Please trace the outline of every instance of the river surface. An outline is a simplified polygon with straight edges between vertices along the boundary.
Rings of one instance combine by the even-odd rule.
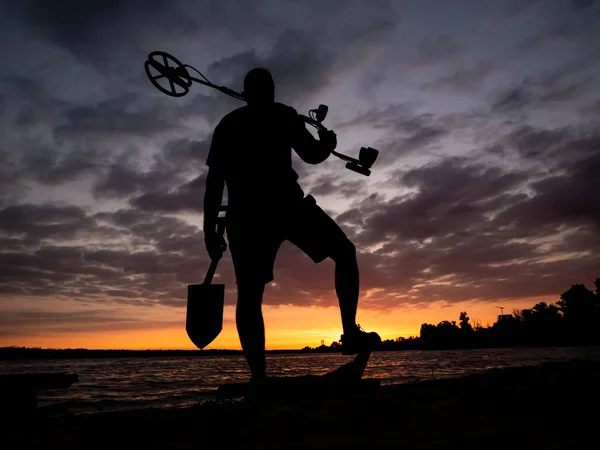
[[[93,359],[47,359],[0,361],[0,373],[20,373],[65,372],[78,374],[80,380],[67,389],[38,392],[38,406],[67,402],[72,413],[78,413],[151,407],[186,407],[214,398],[214,391],[220,384],[249,381],[249,373],[243,356],[138,357],[103,358]],[[373,352],[363,378],[378,378],[383,385],[403,383],[435,378],[452,378],[496,368],[536,365],[551,361],[561,361],[573,359],[587,359],[600,360],[600,347],[562,347],[558,348],[529,348],[423,351],[414,350],[379,352]],[[330,371],[353,359],[339,354],[314,354],[301,354],[267,355],[268,374],[274,376],[319,375]]]

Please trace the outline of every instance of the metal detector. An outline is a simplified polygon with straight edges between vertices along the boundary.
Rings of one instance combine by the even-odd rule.
[[[201,72],[189,65],[181,63],[177,58],[163,51],[154,51],[149,54],[145,64],[145,71],[152,84],[163,93],[175,97],[181,97],[187,95],[193,81],[217,90],[239,100],[245,100],[243,95],[226,87],[217,85],[209,81]],[[378,157],[378,150],[370,147],[361,147],[358,159],[334,151],[330,153],[347,162],[346,168],[366,176],[370,176],[370,169]],[[326,131],[327,129],[322,123],[328,113],[328,107],[322,104],[316,109],[310,110],[308,116],[300,115],[304,122],[320,130]],[[193,77],[187,69],[197,72],[201,78]]]

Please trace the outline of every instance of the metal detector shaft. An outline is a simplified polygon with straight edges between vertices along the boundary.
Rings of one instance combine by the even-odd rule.
[[[223,86],[219,86],[201,79],[190,76],[189,75],[189,79],[193,81],[201,84],[215,89],[223,93],[239,100],[246,100],[242,94],[235,91],[229,88]]]
[[[213,84],[196,69],[189,65],[181,63],[178,59],[165,52],[156,51],[150,53],[145,64],[146,74],[154,86],[162,92],[173,97],[180,97],[186,95],[193,82],[215,89],[231,97],[240,100],[245,101],[243,94],[226,87]],[[378,151],[368,148],[371,157],[363,158],[362,151],[358,159],[334,151],[330,153],[347,162],[346,168],[367,175],[371,174],[369,169],[376,159]],[[321,123],[327,113],[327,105],[320,105],[318,109],[310,112],[314,117],[299,115],[304,122],[311,125],[320,131],[328,131]],[[203,79],[189,75],[188,68],[197,72]],[[166,88],[157,81],[165,78],[169,84]],[[157,71],[158,75],[150,73],[150,67]],[[181,88],[179,92],[176,87]]]

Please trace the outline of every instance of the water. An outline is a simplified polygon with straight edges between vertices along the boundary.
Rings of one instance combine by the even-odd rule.
[[[69,409],[75,413],[151,407],[187,407],[205,400],[214,399],[214,391],[220,384],[249,381],[249,373],[243,356],[231,356],[187,357],[157,357],[0,361],[0,373],[20,373],[63,372],[79,374],[79,381],[67,389],[38,392],[38,406],[67,402]],[[456,377],[495,368],[535,365],[550,361],[561,361],[582,358],[600,360],[600,348],[561,348],[477,349],[473,350],[423,351],[396,351],[373,353],[363,377],[381,379],[382,385],[412,382],[425,379]],[[353,359],[339,354],[294,354],[290,355],[267,355],[267,364],[269,375],[279,376],[312,375],[324,374]]]

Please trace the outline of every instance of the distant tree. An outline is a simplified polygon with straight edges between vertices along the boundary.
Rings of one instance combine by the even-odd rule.
[[[477,331],[484,328],[482,323],[480,319],[479,318],[475,318],[474,320],[473,318],[473,328],[476,332]]]
[[[559,307],[554,304],[549,305],[545,302],[539,302],[531,308],[532,316],[537,318],[541,320],[556,320],[560,319],[561,315]]]
[[[523,322],[524,320],[524,315],[526,315],[528,310],[516,309],[515,307],[512,312],[513,318],[518,321]]]
[[[459,316],[459,320],[460,328],[463,332],[472,332],[473,328],[469,321],[470,320],[467,314],[467,312],[461,312]]]
[[[595,284],[596,290],[595,288],[595,293],[597,297],[600,297],[600,278],[598,278],[595,280]]]
[[[425,323],[421,325],[420,334],[421,342],[425,345],[430,347],[451,348],[461,344],[461,329],[457,326],[455,321],[441,321],[437,326]]]
[[[557,301],[558,306],[566,319],[572,321],[581,321],[586,322],[595,318],[599,310],[599,297],[593,292],[589,290],[582,284],[572,285],[568,290],[561,294],[561,300]]]
[[[577,345],[582,344],[586,345],[591,344],[596,345],[600,344],[600,295],[588,289],[582,284],[571,285],[571,287],[561,295],[561,299],[557,303],[563,315],[565,328],[566,333],[572,341],[572,345]],[[597,279],[595,283],[597,292],[600,284]]]

